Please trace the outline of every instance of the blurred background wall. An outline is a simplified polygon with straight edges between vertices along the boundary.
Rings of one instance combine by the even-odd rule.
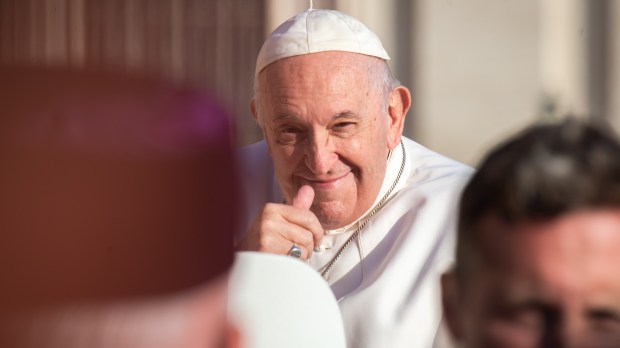
[[[52,65],[70,65],[142,72],[158,75],[178,82],[212,90],[239,120],[237,137],[241,143],[250,138],[257,138],[256,129],[250,118],[248,110],[255,60],[263,40],[264,24],[264,4],[260,1],[246,0],[0,0],[0,63],[42,63]]]
[[[358,18],[378,33],[392,59],[390,63],[395,74],[413,92],[413,107],[408,116],[405,133],[430,148],[470,164],[475,164],[485,150],[509,134],[532,122],[544,121],[572,114],[620,126],[620,62],[620,23],[620,0],[314,0],[314,7],[342,10]],[[212,88],[236,118],[238,144],[246,144],[260,139],[260,132],[251,119],[248,109],[255,59],[265,36],[284,20],[308,8],[308,0],[0,0],[0,59],[2,63],[27,62],[107,67],[150,72],[200,87]]]

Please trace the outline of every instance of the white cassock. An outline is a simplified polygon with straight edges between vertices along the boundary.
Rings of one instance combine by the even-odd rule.
[[[434,152],[404,137],[401,144],[390,153],[386,175],[377,199],[369,211],[352,224],[337,230],[327,231],[319,248],[309,260],[309,264],[321,273],[357,228],[367,219],[367,224],[344,250],[325,276],[339,302],[344,322],[348,347],[410,347],[421,348],[433,346],[441,323],[440,276],[454,259],[456,209],[460,192],[473,172],[471,168]],[[266,143],[262,141],[241,149],[240,153],[246,205],[246,230],[265,204],[269,202],[282,203],[283,196],[274,174]],[[397,179],[402,165],[402,173],[395,186],[379,210],[369,219],[370,214]]]

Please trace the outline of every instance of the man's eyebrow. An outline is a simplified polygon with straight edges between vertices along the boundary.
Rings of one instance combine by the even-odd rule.
[[[593,307],[587,309],[586,312],[587,317],[591,319],[610,319],[620,323],[620,313],[617,309],[613,308],[605,307]]]
[[[336,114],[331,117],[332,120],[349,119],[356,119],[358,120],[362,118],[361,116],[354,112],[350,111],[346,110],[348,111],[343,111]],[[272,121],[275,122],[280,122],[289,120],[296,121],[297,121],[297,117],[291,114],[277,114],[272,117]]]
[[[284,121],[289,120],[296,120],[296,118],[294,115],[290,114],[275,114],[272,118],[272,122]]]
[[[513,310],[535,310],[545,314],[551,317],[557,310],[553,304],[543,298],[539,298],[534,296],[535,297],[527,297],[511,299],[499,302],[499,305],[495,305],[494,310],[501,312]]]
[[[341,112],[332,116],[332,120],[347,119],[361,119],[361,116],[351,111],[345,111]]]

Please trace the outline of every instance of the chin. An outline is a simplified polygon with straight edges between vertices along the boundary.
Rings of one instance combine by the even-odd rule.
[[[320,206],[313,206],[311,210],[317,217],[324,229],[334,229],[342,227],[346,225],[351,222],[350,217],[351,214],[343,209],[334,209],[333,205],[338,205],[342,207],[343,204],[339,202],[328,202],[330,203],[318,204]]]

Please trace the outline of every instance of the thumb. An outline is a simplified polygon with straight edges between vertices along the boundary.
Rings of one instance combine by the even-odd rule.
[[[312,204],[314,197],[314,190],[309,185],[303,185],[299,190],[293,199],[292,205],[295,207],[305,209],[309,209]]]

